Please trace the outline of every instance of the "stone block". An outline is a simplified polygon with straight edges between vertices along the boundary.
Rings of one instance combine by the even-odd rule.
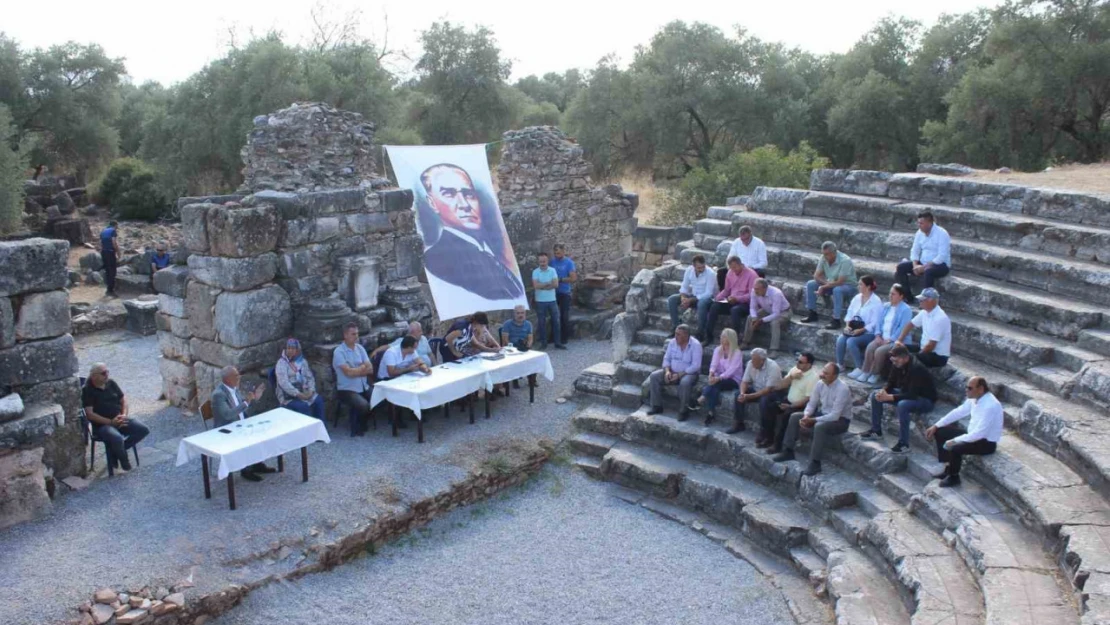
[[[158,295],[158,308],[161,313],[183,319],[187,318],[186,305],[186,300],[182,297],[171,296],[163,293]]]
[[[399,189],[379,192],[381,200],[381,204],[386,212],[408,211],[412,209],[414,199],[411,189]]]
[[[70,333],[71,322],[68,293],[64,291],[50,291],[50,292],[30,294],[22,298],[15,325],[15,336],[17,341],[29,341],[55,337]]]
[[[24,404],[19,394],[12,393],[8,395],[0,398],[0,423],[11,421],[22,416],[24,409]]]
[[[62,379],[74,375],[78,367],[72,336],[66,335],[57,338],[16,344],[11,348],[0,350],[0,386],[21,386]]]
[[[69,247],[68,242],[39,238],[0,242],[0,267],[4,268],[0,273],[0,298],[23,293],[50,291],[64,289],[68,284],[68,273],[66,267]]]
[[[878,196],[887,196],[890,181],[893,175],[889,172],[862,170],[830,169],[818,169],[811,172],[810,189],[816,191],[826,191]]]
[[[196,396],[197,405],[200,405],[209,400],[213,391],[221,382],[221,377],[220,372],[221,368],[201,361],[196,361],[193,366],[193,374],[195,382]]]
[[[259,256],[247,258],[229,258],[194,255],[188,259],[189,276],[193,280],[228,291],[244,291],[255,288],[273,280],[277,271],[277,257],[272,253],[266,253]]]
[[[42,461],[43,449],[41,448],[18,450],[0,454],[0,493],[4,493],[0,500],[0,530],[47,515],[53,508],[45,487],[44,465]]]
[[[182,227],[183,241],[188,250],[195,253],[208,254],[210,250],[207,225],[207,213],[215,205],[200,203],[185,205],[180,208]]]
[[[399,236],[394,239],[394,251],[396,267],[389,276],[391,280],[402,280],[415,277],[421,277],[423,270],[423,242],[419,236]]]
[[[185,363],[191,363],[193,359],[192,357],[189,340],[175,336],[170,332],[160,331],[157,333],[159,346],[163,358],[175,360]]]
[[[215,309],[215,328],[218,341],[234,347],[247,347],[289,336],[293,320],[289,295],[282,288],[272,285],[260,289],[244,292],[224,292],[217,297]]]
[[[127,311],[126,329],[131,332],[145,336],[153,334],[157,331],[156,317],[158,313],[159,302],[155,300],[128,300],[123,303]]]
[[[809,192],[804,190],[769,187],[757,187],[752,196],[752,201],[750,205],[756,212],[767,212],[782,215],[802,216],[803,212],[803,203]]]
[[[103,269],[103,258],[99,252],[89,252],[82,255],[79,260],[79,264],[82,270],[99,271]]]
[[[916,168],[916,172],[919,173],[946,176],[964,176],[974,173],[975,170],[969,166],[957,163],[919,163]]]
[[[281,244],[283,248],[302,246],[307,244],[327,242],[336,238],[340,235],[340,226],[341,222],[339,216],[323,216],[291,220],[287,221],[281,239]]]
[[[541,240],[544,235],[544,231],[541,208],[522,208],[514,211],[504,219],[506,230],[509,236],[509,240],[514,243],[514,248],[518,241],[524,241]]]
[[[206,216],[209,245],[209,253],[214,256],[234,257],[238,258],[256,256],[273,250],[277,243],[281,225],[277,209],[271,205],[258,205],[250,207],[215,206],[208,211]]]
[[[65,415],[61,406],[55,403],[26,403],[21,418],[0,424],[0,449],[9,449],[13,448],[43,446],[50,437],[54,434],[55,430],[65,425]]]
[[[180,265],[173,265],[155,273],[153,277],[154,288],[157,293],[179,298],[185,298],[189,274],[188,267]]]
[[[0,349],[11,347],[15,342],[15,315],[12,305],[11,298],[0,296]]]
[[[358,213],[346,215],[344,219],[344,224],[345,228],[349,234],[362,235],[391,232],[395,229],[393,222],[387,214],[377,213]]]
[[[195,204],[224,204],[230,202],[239,202],[243,200],[244,196],[240,194],[227,194],[223,195],[203,196],[189,196],[176,199],[176,206],[179,211],[188,205]]]
[[[76,377],[69,377],[59,380],[23,386],[16,389],[22,397],[25,405],[32,412],[43,409],[34,406],[44,406],[56,404],[61,406],[62,414],[51,417],[55,423],[53,434],[43,442],[44,452],[44,464],[53,470],[55,478],[59,479],[72,475],[84,475],[87,445],[80,424],[79,414],[81,390]]]
[[[217,366],[234,366],[242,371],[259,369],[274,366],[280,357],[287,338],[283,337],[272,341],[244,348],[237,348],[224,344],[194,338],[189,342],[193,359]]]
[[[162,381],[162,389],[167,401],[172,405],[180,407],[195,407],[196,387],[194,376],[194,366],[170,359],[163,358],[158,362]]]
[[[652,300],[655,296],[661,281],[651,269],[643,269],[634,277],[625,299],[625,310],[629,313],[645,313],[649,310]]]
[[[352,310],[361,311],[378,306],[381,265],[380,259],[376,257],[363,255],[336,259],[336,269],[338,286],[337,291]]]

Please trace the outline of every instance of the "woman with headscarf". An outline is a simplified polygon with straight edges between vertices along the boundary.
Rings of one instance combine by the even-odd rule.
[[[324,403],[322,397],[316,393],[314,376],[309,365],[301,352],[299,341],[294,338],[289,338],[281,357],[275,366],[276,394],[280,405],[297,412],[323,420],[324,416]]]

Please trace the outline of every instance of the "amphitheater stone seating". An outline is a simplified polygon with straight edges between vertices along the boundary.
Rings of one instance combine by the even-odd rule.
[[[614,361],[583,376],[578,391],[601,401],[577,415],[576,463],[596,476],[638,489],[732,525],[791,562],[826,594],[841,623],[1110,623],[1110,444],[1105,415],[1110,406],[1110,318],[1103,315],[1110,298],[1110,198],[929,175],[840,170],[815,170],[809,189],[760,188],[742,205],[713,207],[695,225],[693,239],[679,244],[679,259],[637,275],[623,313],[614,322]],[[741,225],[748,223],[769,247],[769,279],[782,287],[798,313],[802,311],[802,285],[812,276],[822,241],[831,240],[855,260],[858,274],[875,274],[884,298],[897,262],[908,255],[919,211],[928,207],[952,236],[952,274],[940,281],[941,304],[953,321],[953,356],[947,366],[934,371],[942,397],[932,414],[919,415],[910,454],[891,453],[892,439],[866,442],[857,436],[868,429],[867,387],[849,379],[857,405],[851,430],[832,451],[824,473],[804,478],[805,446],[797,461],[775,464],[755,445],[751,431],[728,437],[721,427],[677,422],[673,387],[665,414],[648,416],[642,405],[647,375],[660,366],[669,329],[665,297],[677,291],[682,271],[696,253],[720,266]],[[1007,427],[996,455],[971,459],[961,488],[940,490],[930,476],[939,466],[920,432],[961,400],[963,385],[971,375],[985,375],[1005,407]],[[786,351],[808,350],[825,360],[833,358],[836,334],[817,324],[801,324],[797,315],[783,335]],[[728,423],[732,401],[722,401],[718,422]],[[754,409],[745,416],[751,428],[759,422]],[[763,330],[756,337],[765,346],[769,336]],[[779,352],[784,367],[793,358]]]

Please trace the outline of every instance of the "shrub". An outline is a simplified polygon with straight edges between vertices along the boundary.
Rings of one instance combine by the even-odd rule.
[[[25,160],[19,152],[12,148],[11,140],[12,130],[12,119],[6,107],[0,104],[0,233],[11,232],[20,229],[23,206],[23,183],[25,176]]]
[[[134,158],[122,158],[114,161],[103,176],[94,185],[91,198],[98,204],[108,205],[120,218],[153,221],[162,216],[166,208],[166,200],[158,188],[154,171],[142,161]]]
[[[750,194],[759,186],[808,187],[811,170],[829,167],[829,159],[820,156],[807,142],[802,142],[797,149],[785,154],[777,146],[770,145],[759,147],[748,152],[738,153],[714,165],[710,169],[696,168],[686,175],[676,189],[667,193],[663,200],[662,210],[658,213],[657,222],[664,225],[688,224],[704,217],[708,207],[723,204],[727,197]]]

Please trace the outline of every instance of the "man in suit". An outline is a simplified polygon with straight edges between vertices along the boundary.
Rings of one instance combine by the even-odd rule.
[[[264,391],[264,386],[260,385],[245,397],[240,394],[238,388],[241,377],[236,367],[228,366],[221,370],[222,383],[215,388],[211,396],[211,407],[216,427],[224,427],[245,418],[251,402],[256,401],[261,397]],[[267,466],[262,461],[243,469],[240,474],[245,480],[258,482],[262,480],[260,473],[272,473],[277,471]]]
[[[513,300],[524,296],[524,287],[519,277],[506,263],[504,238],[493,216],[487,215],[469,174],[460,167],[450,164],[436,164],[421,173],[421,181],[434,214],[426,217],[429,222],[438,221],[438,228],[432,223],[421,223],[425,243],[432,243],[425,249],[424,262],[426,271],[434,278],[489,300]]]

